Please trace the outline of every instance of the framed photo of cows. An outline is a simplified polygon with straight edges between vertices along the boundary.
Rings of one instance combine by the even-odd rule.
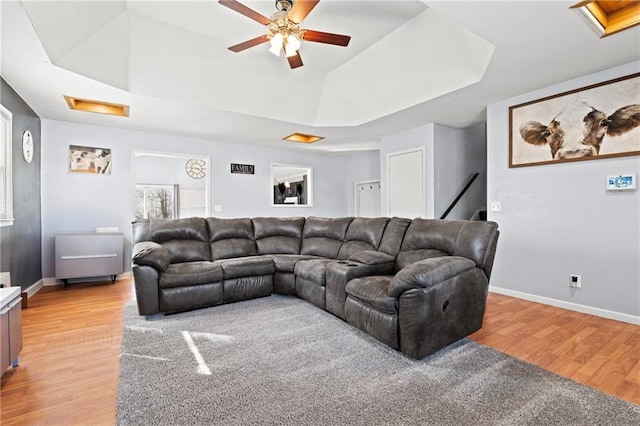
[[[640,155],[640,72],[632,75],[612,80],[509,107],[509,168],[518,167],[635,155]]]

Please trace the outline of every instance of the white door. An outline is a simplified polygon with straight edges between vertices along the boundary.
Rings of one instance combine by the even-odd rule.
[[[380,180],[374,180],[376,181],[359,182],[354,185],[355,201],[355,217],[380,217],[381,215]]]
[[[388,154],[387,159],[388,183],[388,211],[390,217],[395,216],[409,218],[424,217],[425,213],[424,168],[424,149],[418,149],[416,150],[406,151]]]

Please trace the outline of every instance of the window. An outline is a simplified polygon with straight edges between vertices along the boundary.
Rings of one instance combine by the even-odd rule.
[[[4,106],[0,105],[0,226],[7,226],[13,224],[12,186],[12,115]]]
[[[170,219],[177,218],[177,209],[176,198],[178,185],[135,185],[135,215],[136,219]]]

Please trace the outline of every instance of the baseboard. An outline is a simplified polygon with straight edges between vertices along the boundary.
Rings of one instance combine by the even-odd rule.
[[[489,291],[500,294],[526,300],[578,312],[592,315],[604,318],[611,319],[636,325],[640,325],[640,316],[636,316],[608,310],[585,305],[578,304],[550,298],[498,287],[490,286]]]
[[[27,297],[29,298],[33,297],[36,293],[42,289],[44,285],[44,283],[43,279],[41,279],[36,282],[27,288],[23,293],[27,293]]]
[[[62,281],[53,277],[44,278],[44,286],[48,286],[63,285]],[[127,280],[132,278],[132,271],[128,271],[121,274],[117,275],[116,279],[117,281],[122,280]],[[82,279],[82,282],[94,282],[105,281],[105,277],[93,277],[84,279]]]

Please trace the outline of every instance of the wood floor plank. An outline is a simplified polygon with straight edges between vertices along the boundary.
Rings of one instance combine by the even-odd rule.
[[[18,368],[7,372],[2,378],[0,417],[2,425],[38,425],[42,424],[65,425],[110,425],[115,423],[117,387],[124,304],[135,297],[131,280],[119,280],[114,286],[110,282],[68,286],[67,291],[57,287],[46,287],[29,300],[29,308],[23,311],[23,350]],[[483,329],[471,336],[473,340],[628,401],[640,404],[640,327],[496,294],[490,292]]]
[[[517,299],[494,293],[490,293],[485,317],[499,316],[500,320],[486,323],[480,331],[473,334],[471,338],[517,358],[525,360],[548,370],[628,401],[640,404],[640,365],[637,361],[640,353],[640,326],[611,320]],[[503,320],[512,318],[512,323],[526,323],[527,327],[510,328]],[[540,344],[516,343],[527,339],[539,339]]]

